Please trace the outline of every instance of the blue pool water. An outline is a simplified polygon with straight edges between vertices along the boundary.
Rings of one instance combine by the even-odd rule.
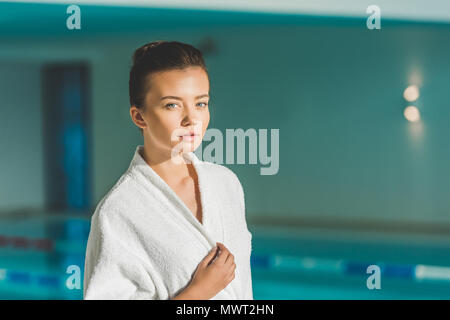
[[[254,294],[256,299],[450,299],[450,245],[449,236],[407,235],[354,232],[340,232],[329,230],[306,230],[263,228],[255,228],[254,251],[252,257],[252,277],[254,281]],[[380,267],[380,289],[368,289],[367,281],[373,272],[366,269],[372,264]]]
[[[384,234],[329,230],[256,227],[248,226],[253,235],[252,272],[254,299],[450,299],[450,236]],[[78,216],[53,216],[21,218],[0,222],[0,299],[82,299],[82,285],[85,249],[89,230],[89,220]],[[380,269],[380,289],[368,289],[367,280],[371,273],[366,273],[369,265],[377,265]]]

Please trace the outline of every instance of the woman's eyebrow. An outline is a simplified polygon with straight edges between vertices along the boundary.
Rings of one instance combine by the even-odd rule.
[[[182,100],[182,98],[175,96],[165,96],[160,99],[162,100],[167,99],[171,99]],[[205,97],[209,97],[209,95],[207,94],[201,94],[203,95],[196,96],[195,99],[199,99]]]

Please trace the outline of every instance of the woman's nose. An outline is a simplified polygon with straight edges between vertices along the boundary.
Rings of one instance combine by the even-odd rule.
[[[183,117],[183,123],[187,125],[194,125],[197,121],[195,111],[191,110],[191,108],[185,108],[185,111]]]
[[[195,121],[191,116],[185,116],[182,121],[182,123],[185,127],[186,126],[194,125]]]

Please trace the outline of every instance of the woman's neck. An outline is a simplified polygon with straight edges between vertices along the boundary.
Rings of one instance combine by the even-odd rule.
[[[159,149],[157,147],[144,144],[144,147],[141,155],[147,164],[159,175],[165,180],[182,179],[185,177],[189,176],[189,170],[186,162],[182,154],[180,153],[173,157],[171,150]]]

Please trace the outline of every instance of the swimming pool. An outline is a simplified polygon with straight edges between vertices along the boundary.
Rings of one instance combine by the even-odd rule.
[[[450,299],[450,237],[441,235],[405,235],[371,232],[341,231],[328,229],[265,227],[248,225],[253,236],[251,261],[254,299],[446,299]],[[4,220],[0,224],[0,299],[82,299],[82,285],[85,247],[89,231],[89,220],[84,217],[67,215],[36,216]],[[378,265],[380,269],[380,289],[368,289],[367,280],[370,275],[366,272],[369,265]],[[76,287],[78,275],[81,286]]]
[[[403,235],[386,233],[345,231],[312,229],[272,228],[255,227],[252,258],[252,276],[255,299],[450,299],[450,240],[448,236],[413,235]],[[366,270],[369,265],[378,265],[380,269],[380,289],[368,289],[367,280],[373,273]]]

